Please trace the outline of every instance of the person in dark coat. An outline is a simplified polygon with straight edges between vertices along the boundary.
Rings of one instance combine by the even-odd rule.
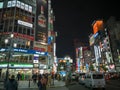
[[[42,84],[41,79],[43,78],[39,78],[38,81],[37,85],[39,90],[42,90]]]
[[[15,76],[13,74],[11,77],[7,82],[5,86],[5,90],[18,90],[18,84],[16,80],[15,81]]]
[[[37,73],[36,73],[32,75],[33,83],[36,84],[37,78],[38,78]]]
[[[21,79],[21,75],[18,71],[17,77],[18,81]]]

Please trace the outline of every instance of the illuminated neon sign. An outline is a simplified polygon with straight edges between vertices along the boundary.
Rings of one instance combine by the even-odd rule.
[[[44,56],[48,55],[48,52],[42,52],[34,50],[29,50],[17,48],[14,48],[14,52],[19,52],[31,54],[35,54],[46,55]],[[0,52],[9,51],[7,49],[3,48],[2,49],[1,47]]]

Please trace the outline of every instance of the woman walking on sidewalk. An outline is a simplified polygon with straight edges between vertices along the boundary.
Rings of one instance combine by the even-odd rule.
[[[42,86],[42,90],[46,90],[47,82],[47,77],[43,75],[43,76],[41,80]]]
[[[51,75],[49,73],[47,83],[47,87],[50,87],[51,85],[51,80],[52,82]]]

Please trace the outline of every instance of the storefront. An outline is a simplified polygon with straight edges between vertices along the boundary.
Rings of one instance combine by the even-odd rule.
[[[17,75],[18,71],[19,72],[22,74],[24,74],[24,79],[28,79],[32,77],[31,76],[34,72],[32,71],[35,71],[39,73],[39,68],[40,70],[39,66],[41,62],[42,62],[47,65],[47,52],[42,52],[34,50],[18,49],[15,48],[14,50],[14,54],[9,58],[8,58],[6,50],[3,48],[1,49],[0,50],[0,57],[1,55],[0,60],[0,64],[1,74],[1,78],[4,78],[6,73],[7,68],[9,68],[9,74],[12,74]],[[33,64],[36,64],[37,62],[38,66],[37,68],[33,66],[35,65]],[[35,57],[35,55],[38,55],[38,57]],[[9,62],[9,66],[8,64]]]

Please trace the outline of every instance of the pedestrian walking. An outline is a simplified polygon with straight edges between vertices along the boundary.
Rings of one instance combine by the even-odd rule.
[[[7,82],[5,86],[5,90],[18,90],[18,84],[16,80],[15,81],[15,76],[13,74],[11,77]]]
[[[51,75],[50,73],[48,76],[47,86],[50,87],[51,85],[52,80]]]
[[[42,90],[46,90],[47,82],[47,77],[43,75],[43,76],[41,80],[42,86]]]
[[[57,80],[60,81],[60,74],[58,72],[57,76]]]
[[[41,79],[43,78],[39,78],[38,81],[37,85],[39,90],[42,90],[42,84],[41,81],[42,83]]]
[[[20,79],[21,81],[21,77],[22,77],[20,73],[21,72],[18,72],[17,77],[18,82]]]
[[[36,84],[37,78],[37,76],[38,78],[37,73],[36,73],[32,75],[33,83]]]
[[[25,78],[25,76],[23,72],[21,75],[21,79],[24,80]]]
[[[38,76],[38,80],[42,78],[42,74],[39,74]]]

